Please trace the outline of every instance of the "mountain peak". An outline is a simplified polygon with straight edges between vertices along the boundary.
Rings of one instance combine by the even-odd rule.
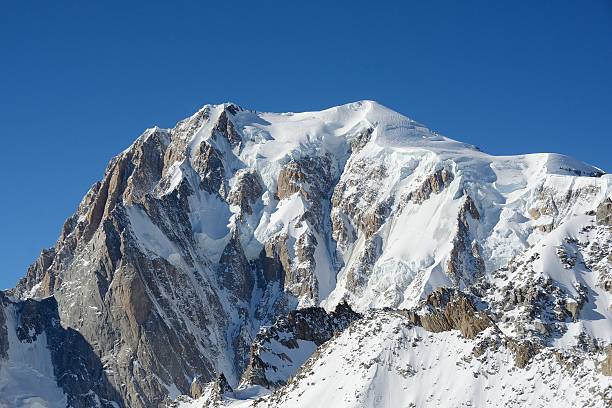
[[[353,406],[375,406],[386,385],[360,380],[371,366],[376,373],[388,373],[415,393],[414,404],[422,405],[421,393],[409,381],[429,364],[427,350],[446,362],[430,373],[432,379],[449,367],[441,343],[448,342],[462,357],[491,358],[489,367],[515,363],[518,370],[559,364],[567,353],[587,362],[575,374],[586,386],[581,398],[600,400],[606,381],[596,370],[585,380],[585,366],[600,367],[610,342],[611,303],[609,201],[612,191],[612,177],[574,159],[554,154],[493,156],[442,135],[378,103],[365,100],[313,112],[285,113],[255,112],[231,103],[206,105],[171,129],[149,128],[127,150],[111,160],[102,179],[87,192],[74,215],[68,218],[54,247],[43,252],[14,291],[15,299],[0,298],[0,358],[20,358],[33,336],[51,336],[53,348],[40,369],[55,388],[48,395],[65,393],[73,406],[131,406],[139,408],[168,405],[181,394],[213,399],[220,406],[235,397],[249,406],[261,396],[267,406],[291,406],[292,386],[302,387],[312,367],[354,356],[355,388],[340,397],[362,395]],[[90,367],[102,367],[94,384],[79,384],[75,376],[53,377],[68,370],[56,361],[66,342],[79,345],[74,353]],[[18,384],[24,363],[7,372],[0,360],[0,383]],[[52,296],[57,300],[57,308],[38,319],[36,299]],[[328,374],[314,377],[313,396],[325,395]],[[395,344],[414,366],[397,367]],[[572,374],[558,373],[555,382],[572,383]],[[270,397],[255,384],[281,388]],[[478,383],[478,378],[463,375],[468,387]],[[355,349],[366,340],[368,354]],[[240,382],[240,378],[259,378],[258,383]],[[345,308],[350,318],[339,316]]]

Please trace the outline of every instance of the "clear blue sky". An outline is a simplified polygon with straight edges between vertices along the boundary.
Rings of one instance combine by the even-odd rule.
[[[232,101],[255,110],[292,111],[319,109],[361,99],[374,99],[453,138],[472,143],[493,154],[552,151],[568,154],[612,172],[612,4],[611,0],[417,1],[346,1],[330,2],[220,1],[208,2],[164,1],[130,2],[36,1],[3,1],[0,17],[0,113],[2,153],[0,164],[0,288],[13,286],[42,248],[53,244],[66,217],[74,211],[83,194],[101,175],[109,159],[129,145],[142,130],[153,125],[169,127],[207,103]]]

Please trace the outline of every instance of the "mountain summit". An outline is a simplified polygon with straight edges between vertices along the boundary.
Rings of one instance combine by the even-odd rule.
[[[54,247],[44,250],[14,290],[0,296],[0,405],[15,406],[91,407],[224,406],[315,407],[327,401],[338,407],[421,406],[549,405],[564,398],[571,405],[607,406],[611,401],[612,347],[612,177],[597,168],[555,153],[497,157],[446,137],[373,101],[362,101],[315,112],[262,114],[233,104],[207,105],[172,129],[148,128],[130,147],[111,160],[102,179],[89,189],[74,215],[67,219]],[[33,372],[39,381],[21,381]]]

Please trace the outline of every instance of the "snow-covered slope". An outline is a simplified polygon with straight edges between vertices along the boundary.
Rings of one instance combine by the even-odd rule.
[[[62,408],[66,407],[79,408],[91,407],[102,408],[119,408],[120,397],[108,380],[98,356],[80,333],[69,328],[62,327],[58,313],[57,303],[53,297],[40,300],[20,300],[9,297],[0,292],[0,408]]]
[[[39,407],[58,408],[64,408],[67,404],[67,397],[58,385],[55,375],[50,350],[48,349],[46,333],[43,333],[33,341],[21,341],[17,335],[18,313],[14,304],[8,304],[1,308],[0,313],[5,314],[0,319],[5,324],[0,324],[0,329],[6,333],[7,347],[4,353],[0,353],[0,407],[31,408]]]
[[[109,162],[103,179],[90,189],[74,215],[67,220],[55,247],[44,251],[12,294],[19,297],[56,297],[62,326],[77,330],[92,347],[113,390],[104,388],[93,394],[135,408],[160,405],[190,392],[194,383],[205,383],[223,374],[229,386],[236,387],[249,363],[251,344],[261,330],[297,308],[322,305],[329,312],[344,302],[360,313],[376,308],[414,308],[437,288],[454,287],[479,297],[506,335],[546,347],[573,349],[588,343],[587,350],[600,353],[610,342],[610,221],[597,222],[595,213],[612,193],[612,177],[593,167],[558,154],[535,154],[507,157],[491,156],[470,145],[451,140],[373,101],[362,101],[320,111],[282,114],[250,111],[232,104],[207,105],[171,129],[149,128],[131,146]],[[270,366],[290,375],[298,368],[271,362]],[[284,384],[285,373],[271,383]],[[290,351],[302,353],[313,344]]]
[[[606,407],[612,396],[612,379],[597,372],[595,368],[599,362],[596,355],[579,361],[547,351],[541,353],[524,369],[514,366],[515,355],[504,343],[503,338],[492,328],[486,329],[472,342],[451,331],[432,333],[414,325],[405,317],[398,313],[377,311],[358,321],[340,335],[321,347],[289,384],[271,394],[262,393],[244,399],[245,392],[226,392],[221,399],[210,393],[198,400],[183,402],[182,407],[209,407],[216,403],[224,407],[262,407],[289,408],[326,406],[363,408],[368,407],[386,408],[407,407],[552,407]]]

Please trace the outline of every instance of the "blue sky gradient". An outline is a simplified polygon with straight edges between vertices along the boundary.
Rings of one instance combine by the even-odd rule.
[[[245,2],[134,1],[130,2],[35,1],[4,2],[0,16],[0,122],[2,126],[2,159],[0,163],[0,287],[12,287],[43,247],[52,246],[66,217],[74,211],[84,193],[102,174],[109,159],[129,145],[148,126],[170,127],[205,104],[232,101],[248,108],[266,111],[316,110],[361,99],[374,99],[450,137],[476,145],[492,154],[555,152],[567,154],[612,172],[612,3],[608,0],[431,1]]]

